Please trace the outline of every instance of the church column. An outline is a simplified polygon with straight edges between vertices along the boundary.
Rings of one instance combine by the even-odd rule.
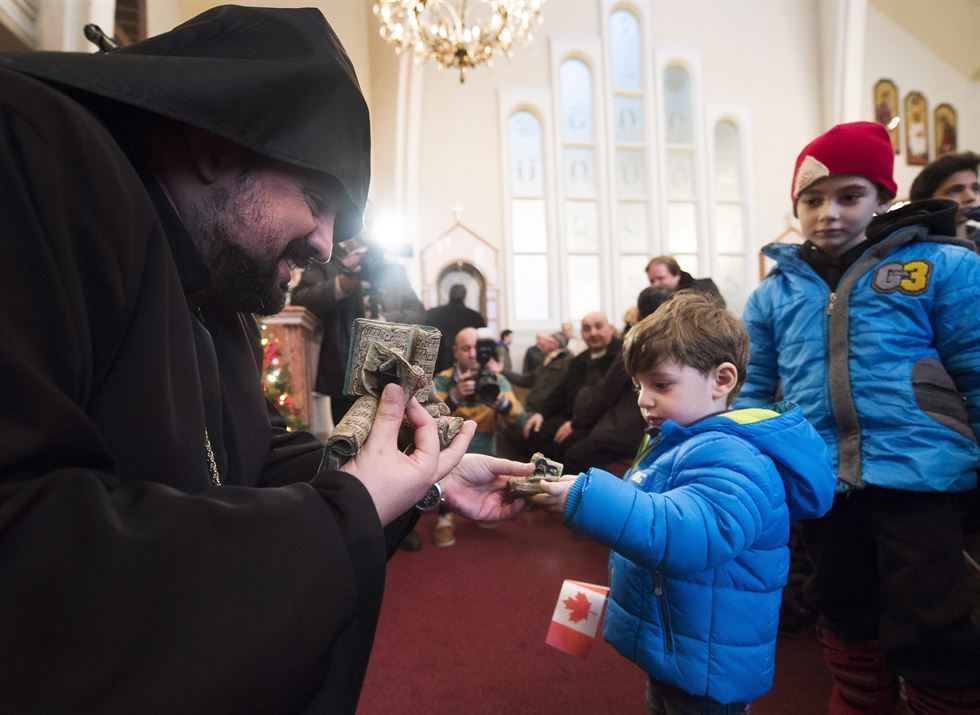
[[[824,73],[822,79],[823,110],[822,123],[825,128],[844,122],[859,121],[868,114],[862,103],[869,101],[868,94],[862,86],[865,48],[865,37],[867,10],[867,0],[827,0],[818,4],[817,11],[820,30],[820,54]]]

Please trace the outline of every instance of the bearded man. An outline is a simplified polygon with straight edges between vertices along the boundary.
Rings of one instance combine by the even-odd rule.
[[[344,49],[318,10],[221,7],[160,36],[106,54],[32,53],[0,55],[0,271],[0,364],[7,382],[7,406],[0,418],[0,691],[4,709],[14,712],[354,712],[371,648],[391,546],[416,522],[420,497],[438,503],[438,479],[450,506],[473,518],[496,519],[516,512],[499,498],[503,471],[528,474],[530,467],[479,456],[459,462],[475,429],[472,423],[441,453],[432,418],[396,386],[386,388],[368,444],[341,472],[319,471],[322,446],[309,433],[288,433],[262,396],[254,313],[280,311],[292,266],[330,259],[333,244],[358,232],[369,186],[368,111]],[[399,453],[395,436],[405,413],[415,430],[415,453]]]
[[[536,410],[528,417],[524,427],[524,435],[532,452],[541,452],[551,459],[560,459],[566,450],[587,436],[588,428],[576,425],[576,417],[590,398],[593,391],[602,381],[613,362],[620,358],[622,343],[604,312],[594,311],[583,316],[581,322],[581,337],[588,349],[570,360],[561,382],[554,385],[546,395],[540,391],[533,402],[537,404]]]

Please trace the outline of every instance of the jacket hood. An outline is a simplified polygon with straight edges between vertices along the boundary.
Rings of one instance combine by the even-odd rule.
[[[952,237],[956,237],[956,217],[958,206],[955,202],[943,199],[926,199],[909,203],[896,210],[888,211],[875,217],[865,232],[870,240],[877,240],[886,236],[901,228],[914,225],[922,225],[928,228],[930,234]]]
[[[209,10],[168,32],[103,54],[42,52],[0,54],[0,65],[32,76],[136,107],[217,134],[264,156],[328,175],[339,182],[349,204],[338,213],[334,240],[343,240],[360,232],[370,178],[370,131],[368,110],[345,49],[319,10],[222,6]]]
[[[682,427],[671,421],[665,422],[660,429],[666,439],[684,439],[703,432],[727,432],[751,444],[772,459],[783,481],[791,519],[819,518],[831,508],[836,480],[829,451],[824,441],[806,419],[798,406],[789,402],[781,402],[764,409],[752,408],[732,411],[709,417],[687,427]]]

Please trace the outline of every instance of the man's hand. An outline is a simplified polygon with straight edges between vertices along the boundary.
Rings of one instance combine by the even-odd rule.
[[[491,406],[495,412],[503,413],[509,411],[511,407],[511,402],[508,396],[502,391],[498,393],[498,397],[494,401]]]
[[[358,454],[343,467],[343,471],[350,473],[364,484],[373,500],[382,524],[386,525],[417,503],[431,485],[445,476],[459,463],[476,429],[476,423],[466,420],[459,433],[445,449],[440,451],[439,438],[434,420],[413,396],[403,411],[404,392],[398,384],[389,384],[383,391],[369,437]],[[397,438],[403,414],[407,416],[414,430],[414,452],[406,455],[398,449]]]
[[[496,359],[492,357],[488,359],[486,364],[488,369],[495,375],[499,376],[503,370],[503,364]]]
[[[361,260],[367,249],[363,246],[358,246],[334,258],[335,262],[340,264],[341,271],[336,278],[336,291],[338,297],[346,297],[360,284]]]
[[[450,391],[450,394],[454,402],[461,404],[468,401],[475,393],[476,389],[475,371],[466,371],[461,374],[459,379]]]
[[[336,278],[336,292],[338,297],[348,297],[354,289],[360,284],[360,279],[359,275],[355,274],[339,273]]]
[[[559,444],[565,441],[573,432],[572,424],[570,420],[565,420],[561,425],[556,432],[554,438],[554,442]]]
[[[578,475],[567,475],[556,481],[543,481],[539,483],[543,493],[535,495],[531,498],[533,506],[554,513],[563,513],[567,499],[567,494]]]
[[[466,454],[452,470],[442,483],[447,504],[454,512],[469,518],[484,521],[512,518],[525,507],[525,500],[519,498],[510,503],[504,500],[508,478],[512,476],[528,476],[534,471],[534,465],[478,454]]]
[[[533,413],[527,420],[523,429],[523,435],[526,440],[528,438],[531,431],[538,432],[544,420],[542,413]]]

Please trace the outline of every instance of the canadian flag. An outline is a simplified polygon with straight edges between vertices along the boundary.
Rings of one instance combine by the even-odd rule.
[[[604,611],[608,591],[608,587],[572,580],[565,580],[562,586],[545,642],[562,651],[583,658],[587,658]]]

